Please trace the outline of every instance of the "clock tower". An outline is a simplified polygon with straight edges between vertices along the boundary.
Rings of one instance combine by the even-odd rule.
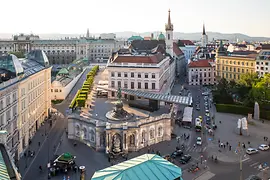
[[[168,12],[168,21],[165,25],[166,34],[166,38],[165,42],[166,46],[166,52],[172,56],[173,58],[173,24],[171,23],[170,10]]]

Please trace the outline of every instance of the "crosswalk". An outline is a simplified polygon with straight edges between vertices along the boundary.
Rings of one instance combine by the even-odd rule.
[[[263,171],[269,169],[269,166],[268,165],[266,166],[262,164],[262,162],[255,161],[248,157],[247,157],[241,161],[246,164],[247,164],[251,167],[259,171]],[[262,165],[261,167],[259,166]]]
[[[206,147],[202,147],[198,146],[195,147],[191,146],[193,147],[188,147],[183,151],[188,152],[204,152],[206,149]]]

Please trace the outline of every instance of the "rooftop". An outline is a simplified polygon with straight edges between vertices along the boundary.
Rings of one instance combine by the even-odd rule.
[[[142,63],[153,64],[157,64],[161,62],[166,56],[160,53],[156,53],[158,54],[154,54],[136,55],[128,54],[115,56],[114,61],[113,59],[112,63]]]
[[[204,59],[196,61],[191,61],[188,66],[191,68],[195,68],[206,67],[212,67],[211,62],[213,62],[213,60],[209,59],[204,60]]]
[[[262,49],[264,50],[268,49],[266,50],[270,50],[270,44],[262,44]]]
[[[181,178],[182,174],[182,172],[180,168],[161,157],[157,155],[153,154],[145,154],[132,159],[131,159],[110,167],[106,168],[102,170],[96,171],[92,178],[92,180],[101,180],[105,179],[116,180],[144,180],[148,179],[169,180],[173,180],[177,178]]]
[[[188,40],[178,40],[185,45],[195,45],[192,41]]]

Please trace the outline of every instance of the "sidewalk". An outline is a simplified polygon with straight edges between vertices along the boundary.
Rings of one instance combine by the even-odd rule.
[[[17,166],[20,173],[23,178],[24,174],[31,164],[34,158],[35,157],[27,157],[28,151],[34,151],[36,155],[38,151],[42,146],[46,136],[45,135],[45,131],[47,135],[48,133],[52,128],[55,124],[55,120],[53,120],[53,123],[51,128],[48,119],[36,132],[32,139],[31,140],[31,144],[25,149],[26,157],[24,156],[22,156],[18,162]],[[40,142],[40,147],[38,143],[38,142]]]
[[[197,172],[193,173],[187,171],[189,170],[186,170],[182,171],[182,178],[185,180],[208,180],[215,176],[215,174],[211,173],[209,170],[209,168],[205,168],[207,169],[202,169]]]

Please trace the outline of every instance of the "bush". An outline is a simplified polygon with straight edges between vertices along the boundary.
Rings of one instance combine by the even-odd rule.
[[[76,98],[77,106],[80,107],[85,107],[85,103],[86,99],[84,98]]]
[[[227,104],[216,104],[217,113],[218,112],[231,113],[235,114],[239,114],[247,116],[249,114],[254,114],[254,109],[252,108],[239,105]],[[260,118],[270,120],[270,111],[268,111],[260,110]]]
[[[77,101],[76,103],[76,99],[80,92],[80,91],[79,89],[71,102],[70,106],[68,107],[72,109],[76,106]]]

